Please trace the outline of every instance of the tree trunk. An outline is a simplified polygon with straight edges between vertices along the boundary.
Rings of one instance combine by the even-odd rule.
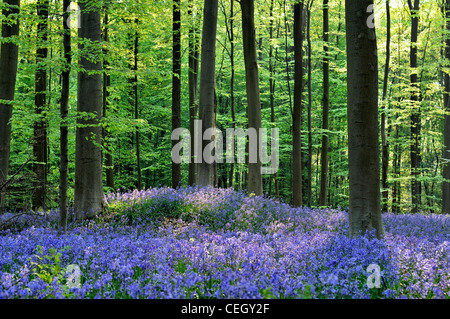
[[[400,176],[401,154],[400,146],[398,141],[399,135],[399,128],[397,124],[395,128],[396,134],[396,143],[394,149],[393,165],[394,175],[397,180]],[[392,212],[394,212],[399,213],[400,211],[399,206],[400,208],[400,188],[401,186],[399,181],[395,181],[394,184],[393,191],[393,195],[391,208]]]
[[[105,164],[106,186],[113,190],[115,189],[114,182],[114,177],[113,160],[112,151],[108,143],[107,139],[109,134],[105,128],[102,129],[103,134],[104,146],[106,152],[104,152]],[[103,55],[105,56],[103,64],[103,100],[102,104],[103,110],[103,118],[107,118],[107,112],[109,104],[108,100],[109,94],[108,88],[109,88],[111,80],[110,81],[109,66],[109,61],[107,60],[108,50],[104,47]],[[109,29],[108,31],[109,18],[106,10],[104,20],[104,28],[103,41],[107,43],[109,42]],[[105,5],[105,11],[107,8]]]
[[[348,142],[349,162],[349,232],[352,237],[360,235],[375,229],[377,237],[382,237],[384,233],[381,214],[380,199],[380,173],[378,135],[378,79],[376,33],[374,28],[370,28],[367,21],[371,14],[367,12],[369,7],[373,5],[373,0],[346,0],[346,26],[348,75],[347,79],[348,95],[348,130],[349,138]]]
[[[292,116],[293,114],[293,110],[292,101],[290,73],[289,60],[288,53],[291,52],[291,48],[288,44],[288,38],[289,26],[287,18],[286,5],[286,0],[284,0],[283,7],[284,22],[285,30],[285,60],[286,68],[285,66],[287,88],[289,99],[289,108]]]
[[[389,0],[386,0],[387,29],[386,50],[386,57],[384,77],[382,98],[383,108],[381,115],[381,126],[382,148],[382,177],[381,181],[382,193],[382,212],[387,212],[388,208],[388,185],[387,181],[388,173],[389,156],[386,132],[386,113],[388,101],[387,98],[387,91],[389,78],[390,62],[390,41],[391,37],[390,32],[390,9]]]
[[[329,23],[328,4],[328,0],[323,0],[323,36],[324,46],[323,48],[324,52],[323,67],[323,95],[322,104],[323,102],[322,130],[327,131],[329,127],[329,59],[328,55],[329,35]],[[328,159],[328,133],[323,131],[322,136],[321,163],[321,176],[320,185],[319,206],[327,206],[327,197]]]
[[[172,131],[181,127],[181,21],[180,0],[173,0],[173,66],[172,89]],[[175,188],[181,185],[181,164],[172,161],[172,187]],[[172,146],[176,145],[178,141],[172,140]]]
[[[135,119],[139,119],[139,105],[138,82],[138,64],[139,42],[139,35],[138,33],[139,21],[136,17],[135,22],[136,27],[134,43],[134,77],[133,81],[134,97],[134,103]],[[140,133],[138,127],[135,132],[136,142],[136,150],[137,172],[138,178],[137,185],[137,189],[140,190],[142,189],[142,173],[141,168],[140,145]],[[181,180],[181,174],[180,177]]]
[[[275,113],[275,83],[274,74],[273,51],[273,46],[272,42],[273,38],[273,14],[274,0],[271,0],[270,9],[269,35],[270,40],[269,43],[270,46],[269,51],[269,70],[270,76],[269,80],[270,100],[271,120],[273,128],[276,126]],[[278,173],[276,171],[273,178],[275,186],[275,196],[278,200],[279,196]],[[272,176],[270,182],[270,188],[269,195],[271,195]]]
[[[45,112],[46,107],[47,85],[47,64],[46,60],[48,56],[48,50],[47,46],[48,38],[48,14],[49,4],[48,0],[42,1],[38,0],[37,7],[37,13],[39,20],[37,31],[37,42],[36,60],[37,66],[35,76],[35,112],[37,118],[34,124],[34,132],[33,155],[34,156],[33,171],[35,175],[34,188],[32,196],[32,210],[46,209],[45,201],[46,197],[47,143],[47,124]]]
[[[284,29],[285,29],[284,39],[285,53],[285,60],[284,58],[285,66],[286,78],[287,88],[289,100],[289,109],[292,119],[293,119],[292,91],[291,88],[290,69],[289,62],[290,64],[288,53],[292,51],[292,46],[289,46],[288,42],[289,34],[289,29],[288,16],[286,11],[287,1],[285,0],[283,2]],[[291,202],[295,201],[294,200],[294,193],[293,170],[293,162],[289,160],[289,178],[288,182],[292,187],[291,198]],[[293,137],[292,125],[290,129],[291,130],[291,134]]]
[[[421,203],[421,183],[418,179],[420,175],[421,156],[420,153],[420,132],[421,128],[420,117],[420,103],[419,99],[420,93],[420,87],[418,82],[417,65],[417,45],[419,16],[419,8],[420,0],[414,0],[414,5],[411,4],[411,0],[408,0],[411,14],[412,25],[411,26],[411,37],[410,60],[411,76],[410,74],[412,111],[411,118],[411,147],[410,147],[412,183],[411,187],[412,207],[412,213],[416,213],[419,211]]]
[[[232,128],[235,129],[236,127],[235,99],[234,91],[235,73],[235,55],[234,32],[234,0],[231,0],[230,7],[230,25],[229,30],[230,52],[230,65],[231,69],[230,90],[230,103],[232,123]],[[230,163],[229,182],[229,186],[233,188],[234,178],[234,170],[235,166],[234,161]],[[232,146],[235,150],[235,146],[234,142]],[[233,150],[233,154],[235,153]]]
[[[293,122],[293,149],[292,153],[293,177],[293,206],[298,207],[303,206],[302,197],[302,155],[301,132],[302,101],[303,79],[303,34],[302,30],[303,24],[303,2],[294,3],[294,55],[295,59],[294,88]]]
[[[444,152],[443,157],[446,161],[444,165],[443,172],[443,176],[444,180],[442,188],[443,195],[442,214],[450,214],[450,78],[449,74],[445,73],[444,78],[444,106],[446,113],[444,119]],[[450,32],[450,0],[446,0],[445,5],[446,29]],[[445,38],[445,58],[450,61],[450,37],[448,34]]]
[[[79,37],[91,45],[86,46],[82,43],[79,44],[80,56],[79,62],[81,69],[78,74],[77,111],[92,114],[93,118],[84,116],[79,117],[77,121],[76,139],[74,208],[78,219],[82,219],[84,212],[88,217],[92,217],[102,210],[104,198],[102,179],[102,158],[100,149],[102,128],[100,124],[102,112],[102,76],[101,49],[100,45],[101,37],[100,9],[94,1],[80,2],[81,18],[81,28],[79,28]]]
[[[60,171],[59,192],[60,196],[59,201],[59,217],[58,230],[65,232],[67,227],[67,202],[68,180],[68,130],[67,123],[70,88],[70,72],[72,60],[71,51],[71,40],[70,27],[68,23],[69,14],[66,9],[70,6],[70,0],[63,0],[63,29],[64,31],[63,40],[65,67],[62,73],[62,83],[61,92],[60,113],[61,120],[60,129]]]
[[[312,48],[310,32],[311,18],[311,8],[314,0],[308,1],[307,14],[307,37],[308,59],[308,108],[307,112],[308,132],[308,161],[307,170],[308,168],[307,203],[308,207],[311,207],[312,203],[312,151],[313,153],[312,146]]]
[[[260,144],[259,137],[259,130],[261,127],[261,107],[259,85],[259,80],[257,59],[255,30],[254,17],[254,0],[241,0],[243,39],[245,67],[248,117],[248,128],[256,130],[257,137],[256,141],[257,145],[249,149],[249,153],[256,151],[256,161],[252,163],[251,156],[249,156],[248,169],[248,184],[247,189],[249,194],[262,195],[262,186],[261,163],[259,155]]]
[[[193,15],[192,9],[193,5],[191,1],[190,6],[188,14],[193,19],[191,27],[189,29],[189,107],[190,129],[190,133],[192,138],[194,135],[194,122],[197,117],[198,109],[197,101],[198,87],[198,77],[199,55],[196,18]],[[189,168],[188,185],[194,185],[196,182],[196,164],[194,161],[194,143],[191,143],[191,159],[189,164]]]
[[[219,162],[215,161],[213,163],[213,185],[216,189],[218,186],[218,163]],[[217,102],[218,104],[217,97],[217,92],[215,88],[214,95],[214,104],[213,123],[214,123],[213,127],[216,128],[217,116]],[[214,137],[214,142],[217,148],[218,145],[218,141],[216,139],[216,137]]]
[[[198,184],[204,186],[214,184],[214,164],[209,162],[210,158],[203,158],[203,151],[207,145],[213,142],[213,139],[209,140],[203,140],[203,134],[205,130],[215,127],[214,118],[215,72],[215,62],[216,40],[217,24],[218,4],[218,0],[205,0],[204,7],[202,36],[201,57],[200,91],[199,102],[199,118],[202,125],[201,136],[193,138],[198,138],[201,148],[197,155],[201,158],[197,158],[198,164]]]
[[[0,66],[0,100],[11,102],[0,102],[0,213],[4,211],[6,186],[2,190],[2,186],[6,183],[9,169],[10,152],[11,130],[10,120],[12,116],[12,103],[14,99],[18,60],[18,46],[16,43],[3,41],[1,45]],[[19,35],[19,22],[18,19],[12,23],[7,23],[3,19],[2,28],[2,38],[10,38]],[[4,0],[2,4],[10,6],[16,6],[11,8],[5,7],[3,10],[3,16],[6,18],[13,14],[19,14],[20,0]]]

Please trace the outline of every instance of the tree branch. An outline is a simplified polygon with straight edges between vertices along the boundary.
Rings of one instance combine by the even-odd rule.
[[[34,137],[30,139],[27,146],[27,150],[28,158],[19,168],[4,184],[0,185],[0,192],[7,188],[5,187],[12,182],[15,178],[25,167],[32,159],[29,148],[30,148],[31,141],[37,138],[38,137]]]

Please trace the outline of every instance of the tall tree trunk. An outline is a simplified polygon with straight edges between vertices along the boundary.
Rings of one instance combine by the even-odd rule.
[[[114,182],[114,176],[113,161],[112,150],[108,144],[107,138],[109,134],[105,128],[102,128],[104,144],[104,148],[107,152],[104,152],[105,164],[106,186],[113,190],[115,189]],[[104,47],[103,52],[104,56],[103,67],[103,98],[102,102],[103,112],[102,116],[105,118],[107,117],[107,112],[109,104],[108,100],[109,94],[109,90],[108,90],[111,81],[109,71],[108,50]],[[107,9],[107,6],[105,6],[104,28],[103,41],[107,43],[109,42],[109,32],[108,28],[109,20]]]
[[[230,19],[229,17],[230,23],[229,30],[230,52],[230,65],[231,69],[230,90],[230,104],[232,123],[232,128],[235,129],[236,127],[236,123],[235,100],[234,88],[235,78],[235,54],[234,31],[234,21],[235,17],[234,12],[234,0],[231,0],[230,7]],[[229,186],[233,188],[235,166],[234,161],[230,163],[229,182]],[[234,142],[232,146],[235,150],[235,146]]]
[[[204,186],[214,184],[214,165],[210,162],[210,158],[203,158],[203,151],[207,145],[214,142],[214,140],[203,140],[203,134],[206,129],[211,129],[215,127],[214,118],[215,88],[215,62],[216,40],[217,24],[218,4],[218,0],[205,0],[204,7],[202,36],[201,57],[200,89],[199,102],[199,118],[202,125],[201,136],[197,137],[201,146],[201,150],[197,150],[199,158],[197,158],[198,166],[198,184]]]
[[[272,42],[273,38],[273,16],[274,0],[271,0],[270,9],[269,33],[270,40],[269,43],[270,46],[269,51],[269,68],[270,76],[269,81],[270,99],[271,121],[274,128],[276,126],[275,113],[275,84],[274,73],[273,50],[273,46]],[[278,200],[279,196],[278,173],[276,171],[273,177],[275,188],[275,196]],[[270,189],[272,184],[272,176],[270,182]],[[269,193],[271,196],[271,189]]]
[[[247,104],[248,116],[248,128],[256,130],[257,140],[256,138],[257,147],[249,149],[249,153],[256,150],[259,154],[260,144],[259,137],[259,131],[261,127],[261,107],[259,85],[259,80],[257,59],[255,30],[254,17],[254,0],[241,0],[243,39],[245,67],[246,81]],[[256,160],[252,164],[251,156],[249,156],[248,169],[248,192],[257,195],[262,195],[262,188],[261,161],[258,153],[252,155],[256,155]]]
[[[294,94],[293,117],[293,149],[292,153],[293,177],[293,206],[298,207],[303,206],[302,193],[302,147],[301,136],[302,108],[303,74],[303,34],[302,30],[303,24],[303,2],[298,2],[294,4],[294,57],[295,61],[294,82]]]
[[[219,162],[215,161],[213,163],[213,185],[216,189],[218,186],[218,163]],[[215,88],[214,95],[214,104],[213,123],[214,123],[213,127],[216,128],[217,116],[217,102],[218,104],[217,97],[217,92]],[[218,142],[216,139],[216,137],[214,137],[214,142],[216,147],[218,147]]]
[[[12,114],[16,80],[18,60],[18,45],[14,42],[3,41],[1,45],[0,66],[0,100],[4,100],[0,104],[0,213],[4,211],[5,201],[6,183],[9,170],[11,132],[11,126],[10,121]],[[19,35],[19,21],[18,19],[8,24],[4,19],[2,25],[2,37],[5,39],[14,37]],[[3,17],[8,18],[12,15],[17,15],[19,12],[20,0],[4,0],[2,4],[7,5],[3,10]]]
[[[398,179],[400,176],[401,155],[401,151],[400,146],[398,141],[399,135],[399,128],[397,124],[395,127],[396,135],[396,139],[395,137],[396,143],[394,149],[393,165],[394,165],[393,169],[395,178]],[[392,212],[400,213],[399,207],[400,203],[400,183],[397,179],[394,183],[393,191],[393,195],[391,208]]]
[[[346,0],[346,24],[347,56],[348,122],[349,182],[349,232],[352,237],[360,235],[375,229],[377,237],[382,237],[384,233],[380,203],[380,172],[378,135],[378,79],[376,34],[374,28],[370,28],[367,21],[371,14],[368,10],[369,6],[373,6],[373,0]]]
[[[46,60],[48,56],[48,50],[47,46],[48,38],[48,26],[49,4],[48,0],[37,0],[37,13],[39,20],[37,31],[37,43],[36,60],[37,66],[35,76],[35,111],[37,118],[34,124],[34,132],[33,155],[34,156],[33,171],[35,175],[34,190],[32,196],[32,210],[46,209],[45,198],[46,200],[47,143],[47,124],[45,112],[46,107],[47,85],[47,64]]]
[[[389,78],[390,62],[390,38],[391,40],[390,27],[391,23],[390,18],[390,9],[389,0],[386,0],[387,29],[386,50],[386,57],[384,77],[382,99],[383,109],[381,113],[381,126],[382,148],[382,172],[381,176],[382,198],[382,212],[386,212],[388,209],[388,185],[387,180],[388,172],[389,156],[386,132],[386,113],[388,101],[387,98],[387,91]]]
[[[289,46],[288,42],[289,34],[289,29],[288,16],[286,10],[287,2],[288,1],[284,0],[282,6],[283,6],[284,26],[285,33],[284,34],[285,57],[284,57],[286,77],[287,90],[289,103],[289,107],[290,113],[293,119],[292,91],[291,88],[290,70],[290,66],[289,52],[292,52],[292,46]],[[292,187],[291,198],[292,203],[294,195],[293,175],[293,162],[289,160],[289,183]],[[291,133],[293,136],[292,125],[291,127]]]
[[[292,101],[290,73],[289,60],[288,53],[291,52],[291,48],[288,44],[289,23],[288,22],[286,8],[286,0],[284,0],[283,7],[284,22],[285,32],[285,59],[286,69],[285,67],[286,74],[286,78],[287,88],[289,99],[289,106],[291,114],[292,116],[293,114],[293,110]]]
[[[139,23],[139,19],[136,17],[135,22],[136,27],[134,43],[134,77],[133,81],[134,97],[134,105],[135,119],[139,119],[139,105],[138,82],[138,65],[139,43],[139,35],[138,31]],[[135,135],[136,139],[136,149],[137,171],[138,178],[137,185],[137,189],[140,190],[142,189],[142,174],[141,167],[140,144],[140,134],[139,129],[136,129]]]
[[[62,75],[61,99],[60,106],[60,115],[61,119],[60,130],[60,169],[59,192],[60,196],[59,201],[59,215],[58,230],[65,232],[67,227],[67,205],[68,177],[68,128],[67,124],[69,96],[70,92],[70,75],[72,59],[71,50],[71,40],[70,27],[68,24],[69,13],[66,9],[70,6],[71,0],[63,0],[63,31],[64,29],[63,41],[65,66]]]
[[[397,123],[395,126],[395,142],[393,163],[394,175],[396,179],[394,183],[393,195],[392,206],[392,211],[396,213],[400,213],[401,207],[401,197],[402,187],[400,179],[401,172],[402,158],[402,146],[399,140],[400,132],[400,128]],[[400,38],[399,36],[397,46],[397,58],[399,62],[401,59],[401,51]],[[402,98],[400,95],[397,99],[397,105],[400,105]]]
[[[172,131],[181,127],[181,19],[180,0],[173,0],[173,66],[172,89]],[[172,187],[175,188],[181,185],[181,164],[172,161]],[[172,146],[176,145],[178,141],[172,140]]]
[[[192,19],[191,25],[189,29],[189,107],[190,129],[190,133],[192,138],[194,135],[194,124],[197,117],[198,109],[197,101],[198,87],[198,80],[199,52],[197,30],[197,20],[194,16],[192,11],[193,5],[192,0],[191,0],[188,14]],[[191,143],[191,159],[189,164],[189,168],[188,185],[194,185],[196,182],[196,164],[194,161],[194,143]]]
[[[410,74],[412,111],[411,118],[411,145],[410,150],[412,183],[411,187],[412,207],[412,213],[416,213],[419,211],[421,203],[421,183],[418,179],[420,175],[421,156],[420,153],[420,132],[421,128],[420,105],[420,86],[418,82],[417,65],[417,45],[419,16],[419,8],[420,0],[414,0],[414,4],[413,6],[411,0],[408,0],[411,16],[412,25],[411,26],[411,37],[410,60],[411,76]]]
[[[104,194],[102,180],[102,158],[100,149],[102,128],[100,124],[102,112],[102,70],[100,41],[101,37],[100,9],[95,1],[80,2],[81,18],[81,27],[78,31],[80,37],[83,41],[79,43],[80,57],[79,64],[81,68],[78,74],[77,111],[96,115],[92,118],[82,117],[77,119],[76,140],[75,171],[75,181],[74,208],[78,219],[83,219],[83,212],[89,217],[94,216],[103,209]],[[82,42],[88,41],[88,46]]]
[[[311,8],[313,4],[314,0],[308,1],[307,8],[307,37],[308,59],[308,108],[307,112],[308,132],[308,162],[307,166],[308,174],[308,180],[307,191],[308,189],[307,198],[307,204],[310,208],[312,204],[312,151],[313,153],[312,146],[312,48],[310,32],[311,18]]]
[[[443,157],[446,161],[444,165],[443,171],[443,175],[444,181],[442,187],[442,194],[443,198],[442,211],[443,214],[450,214],[450,78],[449,74],[445,73],[444,78],[444,105],[446,112],[444,119],[444,152]],[[446,0],[445,5],[446,28],[448,33],[450,30],[450,0]],[[450,37],[447,32],[445,39],[445,57],[449,62],[450,58]]]
[[[329,37],[329,27],[328,0],[323,0],[323,38],[324,44],[323,51],[324,49],[323,68],[323,95],[322,104],[323,102],[322,128],[325,132],[322,133],[321,165],[320,195],[319,196],[319,206],[327,206],[327,197],[328,159],[328,132],[326,132],[329,127],[329,59],[328,55]]]

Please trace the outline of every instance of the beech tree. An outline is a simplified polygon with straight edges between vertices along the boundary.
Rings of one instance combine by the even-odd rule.
[[[299,1],[294,4],[294,54],[295,60],[294,81],[295,79],[294,88],[293,126],[293,149],[292,153],[293,169],[293,205],[298,207],[303,205],[302,188],[302,152],[301,129],[302,98],[303,80],[303,1]]]
[[[373,0],[346,0],[345,4],[346,12],[347,67],[348,141],[349,183],[349,224],[351,236],[357,236],[375,229],[377,237],[383,236],[384,230],[382,222],[380,202],[380,180],[378,116],[378,61],[375,29],[367,22],[372,14],[368,9],[373,8]]]
[[[101,32],[100,9],[96,1],[88,0],[79,3],[81,14],[81,26],[78,30],[80,55],[79,64],[81,69],[78,74],[77,110],[79,114],[77,119],[76,140],[74,204],[74,208],[78,219],[83,218],[83,211],[90,218],[103,209],[104,191],[103,193],[101,142],[102,129],[100,123],[102,112],[102,80],[101,41]]]
[[[261,127],[261,107],[259,85],[258,64],[257,60],[256,41],[254,18],[254,0],[241,0],[243,41],[245,66],[246,82],[247,109],[248,123],[248,129],[252,128],[256,130],[257,138],[257,151],[261,147],[259,139],[259,130]],[[250,156],[248,164],[248,185],[247,189],[249,193],[253,193],[256,195],[262,195],[262,186],[261,163],[259,156],[256,154],[256,161],[252,161]]]
[[[207,158],[203,158],[203,152],[208,145],[214,142],[213,137],[209,140],[202,138],[205,130],[215,127],[215,112],[214,108],[215,102],[215,68],[216,46],[217,19],[218,9],[218,0],[205,0],[204,5],[201,56],[200,85],[199,106],[199,119],[202,125],[201,137],[193,137],[199,139],[202,146],[200,151],[197,151],[200,158],[196,158],[198,165],[198,184],[203,186],[210,185],[214,185],[214,166]]]
[[[5,193],[9,170],[11,133],[11,126],[10,122],[12,115],[12,111],[13,107],[12,103],[14,100],[18,61],[18,44],[14,41],[5,41],[1,43],[0,68],[0,212],[3,211],[5,203]],[[19,36],[19,19],[8,21],[11,15],[17,15],[20,10],[20,0],[4,0],[5,7],[2,13],[5,18],[2,24],[2,38],[12,38]]]
[[[107,129],[103,128],[102,132],[104,144],[103,145],[105,150],[103,153],[105,160],[105,164],[106,186],[114,190],[114,171],[113,166],[114,164],[113,159],[112,150],[108,142],[108,138],[110,134]],[[111,77],[109,68],[110,64],[108,60],[108,49],[106,44],[103,49],[104,58],[103,65],[103,80],[102,105],[103,109],[102,113],[102,117],[105,118],[107,117],[109,103],[108,99],[110,95],[109,88],[111,84]],[[104,6],[105,13],[104,18],[103,40],[107,45],[109,42],[109,18],[107,6]]]
[[[36,51],[36,60],[37,66],[35,76],[35,111],[37,118],[34,124],[34,136],[33,151],[34,159],[33,168],[35,175],[35,184],[32,199],[32,209],[35,210],[41,208],[45,209],[46,203],[47,157],[47,122],[46,118],[47,100],[47,64],[46,60],[48,56],[48,50],[47,46],[48,36],[49,0],[37,0],[37,14],[39,18],[37,33],[37,43],[38,47]]]
[[[274,36],[274,13],[273,15],[274,7],[274,0],[271,0],[270,4],[269,13],[270,11],[269,32],[269,83],[270,100],[271,120],[273,126],[277,125],[276,124],[275,113],[275,94],[274,63],[275,65],[274,58],[274,47],[273,42]],[[269,189],[269,195],[273,194],[272,193],[272,180],[274,180],[275,192],[275,197],[279,199],[279,189],[278,174],[279,173],[275,172],[274,176],[270,178]]]
[[[323,52],[324,56],[323,61],[323,78],[322,119],[322,128],[324,131],[322,134],[321,165],[320,189],[319,202],[319,206],[326,206],[327,200],[328,169],[328,152],[329,144],[328,139],[329,119],[329,59],[328,55],[329,49],[329,20],[328,7],[329,5],[328,0],[323,0],[323,39],[324,43]]]
[[[180,0],[173,0],[173,26],[172,30],[173,46],[173,61],[172,90],[172,130],[174,130],[181,127],[181,19]],[[172,161],[172,187],[174,188],[178,187],[181,181],[181,165]],[[172,140],[172,146],[176,145],[178,141]]]
[[[443,175],[444,181],[442,187],[442,197],[443,201],[442,208],[442,214],[450,214],[450,76],[446,71],[444,74],[444,108],[446,112],[444,119],[444,152],[443,157],[445,161],[443,171]],[[445,57],[447,64],[450,60],[450,37],[448,33],[450,30],[450,0],[446,0],[444,9],[446,21],[445,25],[447,32],[445,39]]]
[[[312,176],[313,172],[312,167],[313,152],[312,125],[312,52],[311,29],[311,8],[315,0],[308,0],[306,10],[307,19],[306,24],[307,32],[306,30],[307,46],[307,56],[308,78],[307,82],[308,92],[307,124],[308,126],[308,150],[307,169],[308,173],[307,190],[307,204],[310,208],[312,204]]]
[[[139,20],[137,17],[135,20],[134,44],[133,53],[133,58],[134,62],[133,69],[134,75],[132,80],[133,84],[134,102],[134,118],[139,120],[139,102],[138,79],[138,65],[139,43],[139,34],[138,30],[139,26]],[[137,172],[137,189],[142,190],[142,177],[140,147],[140,133],[138,127],[135,132],[136,144],[136,158],[137,168],[136,166]]]
[[[189,97],[189,125],[191,137],[194,137],[194,126],[198,111],[198,103],[197,99],[198,87],[199,55],[197,21],[198,19],[194,16],[192,0],[190,0],[188,14],[191,19],[191,22],[188,33],[189,37],[189,69],[188,73]],[[196,164],[194,161],[194,143],[191,143],[191,157],[189,165],[188,185],[194,185],[196,181]]]
[[[59,191],[59,210],[60,208],[58,227],[59,231],[66,231],[67,223],[67,210],[68,202],[67,204],[68,181],[68,164],[69,160],[68,155],[68,129],[67,125],[69,97],[70,91],[70,75],[72,59],[70,26],[68,23],[69,13],[67,9],[70,5],[71,0],[64,0],[62,9],[63,15],[63,28],[64,32],[63,39],[63,51],[65,66],[61,76],[62,80],[61,94],[60,111],[61,122],[60,127],[60,168]]]
[[[411,0],[407,0],[411,15],[411,36],[410,59],[410,65],[411,99],[411,107],[412,111],[411,116],[411,127],[410,131],[411,141],[410,151],[412,183],[411,186],[412,210],[413,213],[417,213],[421,204],[421,182],[419,181],[421,160],[420,147],[420,133],[421,129],[420,110],[420,85],[418,79],[417,48],[419,19],[419,12],[420,0],[414,0],[413,4]]]
[[[382,148],[382,172],[381,176],[382,198],[383,202],[382,209],[383,213],[387,211],[388,195],[388,176],[389,154],[387,141],[386,122],[386,117],[387,105],[389,102],[387,99],[387,94],[389,78],[390,64],[390,39],[391,41],[390,26],[391,23],[390,18],[390,7],[389,0],[386,0],[387,29],[386,46],[386,58],[384,74],[383,88],[382,95],[382,99],[383,107],[381,115],[381,126]]]
[[[230,43],[230,48],[229,53],[231,74],[230,77],[230,102],[231,124],[233,129],[236,129],[236,118],[235,95],[235,80],[236,76],[235,57],[235,38],[234,23],[235,17],[234,6],[235,0],[230,0],[230,14],[228,18],[227,16],[225,6],[223,8],[223,12],[225,16],[227,38]],[[235,171],[235,167],[234,163],[230,163],[229,178],[229,187],[233,187]],[[233,149],[235,149],[235,145],[232,145]]]

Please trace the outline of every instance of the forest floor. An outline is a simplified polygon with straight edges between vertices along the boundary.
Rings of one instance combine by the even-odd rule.
[[[382,214],[386,235],[382,240],[370,237],[348,238],[348,214],[344,211],[329,209],[295,208],[266,197],[251,196],[228,189],[198,188],[191,187],[179,189],[159,188],[106,195],[107,209],[96,218],[79,223],[70,218],[67,232],[59,235],[56,229],[58,210],[38,214],[0,215],[0,298],[167,298],[171,299],[220,298],[284,298],[305,299],[356,298],[360,299],[395,298],[450,298],[450,216],[431,214]]]

